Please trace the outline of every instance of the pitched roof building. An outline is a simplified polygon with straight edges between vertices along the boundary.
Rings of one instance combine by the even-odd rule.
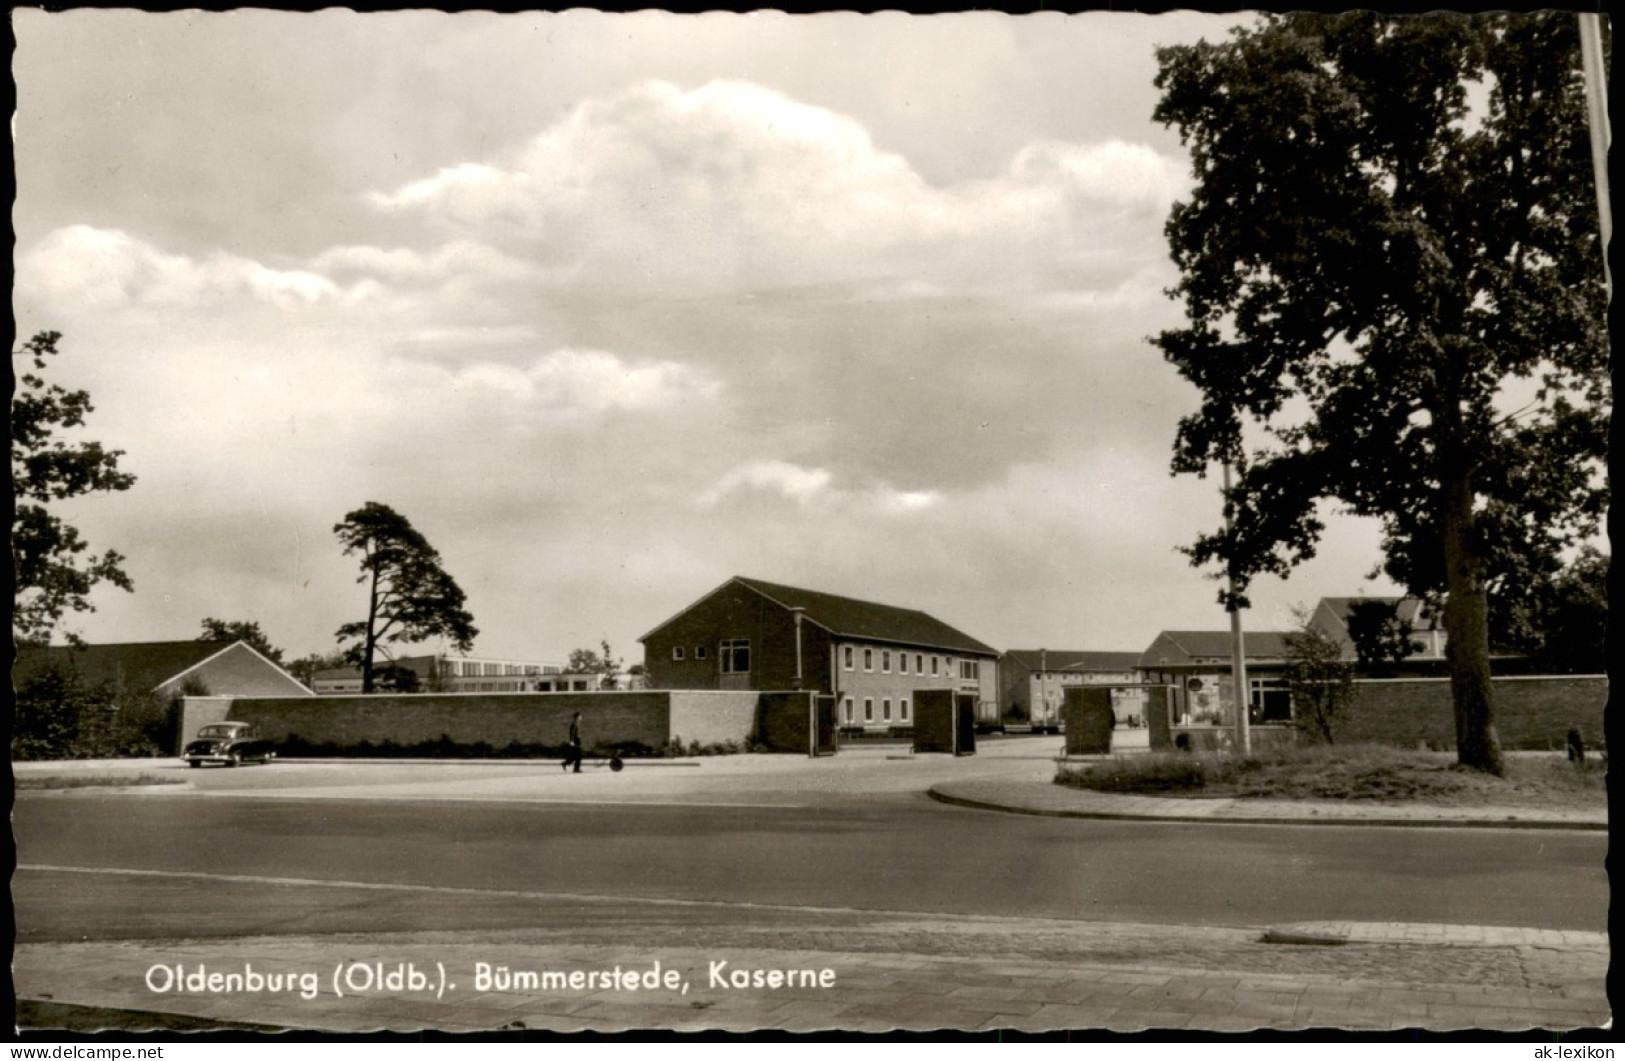
[[[644,635],[645,664],[652,689],[701,689],[816,690],[836,696],[841,725],[877,728],[912,724],[911,701],[916,689],[949,688],[974,696],[984,717],[997,718],[997,652],[989,646],[923,611],[736,576]]]
[[[1349,614],[1354,607],[1366,602],[1395,607],[1395,616],[1408,632],[1412,648],[1411,660],[1443,660],[1446,639],[1442,616],[1429,608],[1425,602],[1415,597],[1323,597],[1311,615],[1311,624],[1341,645],[1345,659],[1353,661],[1359,656],[1349,632]]]
[[[175,641],[19,648],[13,680],[26,681],[29,676],[49,666],[70,668],[89,684],[111,682],[136,691],[157,693],[161,697],[173,697],[194,689],[201,695],[224,695],[248,697],[269,697],[313,695],[302,683],[245,642]]]

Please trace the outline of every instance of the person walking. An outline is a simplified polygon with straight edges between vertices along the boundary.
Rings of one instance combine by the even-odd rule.
[[[580,729],[581,713],[576,711],[572,718],[569,728],[567,747],[567,755],[562,767],[567,770],[573,764],[575,773],[580,773],[583,755]]]

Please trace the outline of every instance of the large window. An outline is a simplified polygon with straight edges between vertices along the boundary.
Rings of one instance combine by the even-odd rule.
[[[972,660],[961,661],[961,678],[967,680],[979,680],[979,662]]]
[[[1290,691],[1284,679],[1270,678],[1256,678],[1250,680],[1250,719],[1262,722],[1290,722],[1292,717]]]
[[[750,653],[750,643],[748,639],[723,640],[719,646],[719,654],[722,673],[747,673],[751,670]]]

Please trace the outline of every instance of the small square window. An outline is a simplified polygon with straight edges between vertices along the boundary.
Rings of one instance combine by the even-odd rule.
[[[675,661],[683,661],[685,658],[685,649],[681,646],[674,646],[672,650],[672,659]]]
[[[694,651],[694,659],[699,660],[706,660],[708,655],[706,646],[695,646]]]

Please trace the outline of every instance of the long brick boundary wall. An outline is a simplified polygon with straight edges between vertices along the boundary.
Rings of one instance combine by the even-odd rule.
[[[1608,697],[1607,676],[1544,676],[1493,678],[1492,690],[1495,727],[1504,750],[1562,750],[1569,729],[1578,729],[1588,747],[1605,748],[1604,715]],[[1455,748],[1455,727],[1449,680],[1448,679],[1374,679],[1356,680],[1354,698],[1343,721],[1336,729],[1338,742],[1370,742],[1406,747],[1430,747],[1443,750]]]
[[[750,739],[755,719],[758,694],[685,691],[599,691],[574,693],[390,694],[273,698],[186,698],[182,740],[189,739],[203,723],[225,719],[252,722],[261,735],[279,743],[295,737],[308,744],[351,746],[365,742],[406,746],[443,739],[466,745],[485,743],[499,749],[511,744],[564,745],[573,713],[580,711],[583,742],[587,747],[640,743],[653,748],[665,745],[673,735],[707,744]]]

